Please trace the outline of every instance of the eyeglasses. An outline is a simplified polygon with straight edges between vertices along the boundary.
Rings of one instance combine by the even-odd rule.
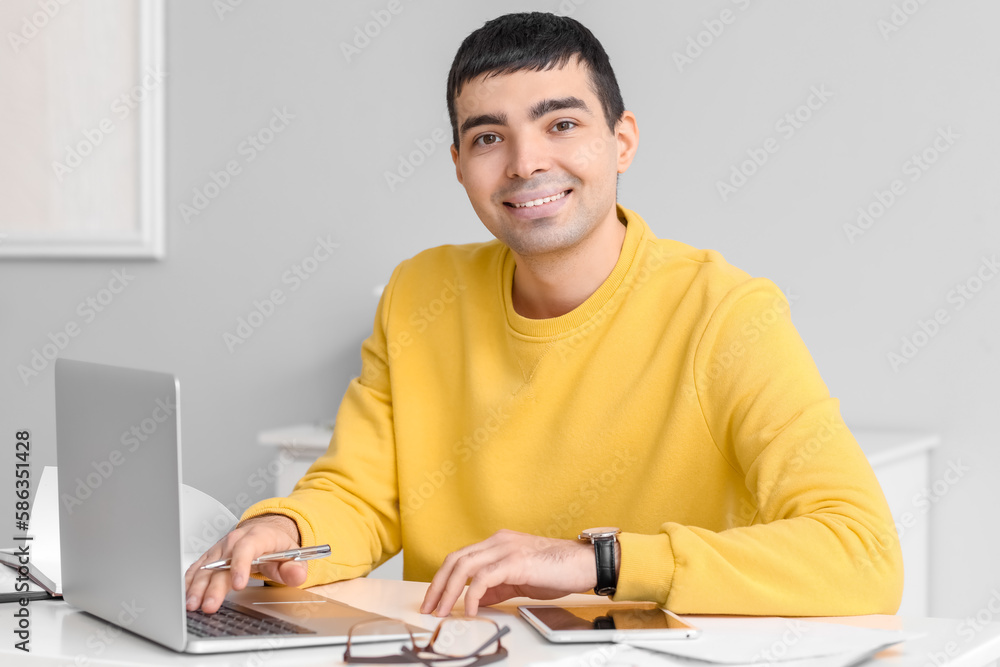
[[[461,667],[476,667],[505,659],[508,651],[501,645],[500,638],[510,631],[509,627],[501,627],[491,619],[479,617],[450,617],[441,621],[424,647],[418,644],[409,628],[403,621],[392,619],[383,619],[361,622],[351,627],[343,660],[349,664],[419,663],[432,666],[449,663],[453,661],[475,659]],[[393,637],[403,642],[394,653],[391,646],[386,644],[386,637]]]

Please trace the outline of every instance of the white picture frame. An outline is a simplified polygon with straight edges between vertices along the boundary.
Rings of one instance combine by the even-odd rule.
[[[20,110],[7,108],[7,114],[23,114],[12,122],[28,129],[18,148],[16,132],[6,140],[16,145],[0,152],[0,161],[9,160],[6,173],[0,165],[0,177],[7,176],[23,194],[27,182],[32,195],[0,197],[0,258],[115,258],[160,259],[165,255],[165,39],[163,0],[139,0],[135,4],[111,0],[90,0],[86,3],[49,3],[47,11],[39,3],[7,3],[5,34],[0,60],[11,58],[8,69],[24,94]],[[58,63],[47,68],[45,58],[57,51],[53,60],[67,60],[66,42],[86,45],[82,59],[95,54],[93,63],[74,62],[62,69],[85,73],[86,77],[58,75],[47,81],[38,71],[60,70]],[[71,171],[76,147],[96,156],[88,162],[76,153],[82,175]],[[17,174],[19,149],[22,163],[32,163]],[[49,108],[35,109],[35,99],[43,99]],[[123,83],[123,72],[129,72],[133,88]],[[40,59],[43,65],[18,74],[18,67],[27,70]],[[102,138],[111,138],[100,153]],[[121,92],[121,100],[105,91]],[[45,124],[56,115],[58,122]]]

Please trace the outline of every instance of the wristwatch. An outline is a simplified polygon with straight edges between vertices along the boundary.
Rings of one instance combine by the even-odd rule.
[[[578,534],[578,539],[590,541],[594,545],[597,577],[597,584],[593,590],[597,595],[612,596],[616,592],[618,575],[617,571],[616,552],[617,535],[621,533],[619,528],[612,527],[589,528]]]

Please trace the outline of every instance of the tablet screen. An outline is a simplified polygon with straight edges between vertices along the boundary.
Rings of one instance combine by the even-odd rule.
[[[554,606],[531,606],[531,613],[550,629],[556,631],[591,630],[620,630],[685,629],[690,627],[674,616],[666,613],[655,605],[627,606],[589,606],[568,607]]]

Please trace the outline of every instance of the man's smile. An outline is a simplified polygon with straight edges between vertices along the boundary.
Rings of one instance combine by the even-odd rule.
[[[506,205],[515,208],[520,208],[536,206],[560,199],[570,193],[570,190],[566,190],[555,194],[541,197],[525,201],[523,200],[518,202],[512,201],[503,203]]]
[[[512,200],[502,202],[514,216],[523,219],[533,219],[552,215],[563,207],[572,191],[571,189],[549,193],[527,193]]]

